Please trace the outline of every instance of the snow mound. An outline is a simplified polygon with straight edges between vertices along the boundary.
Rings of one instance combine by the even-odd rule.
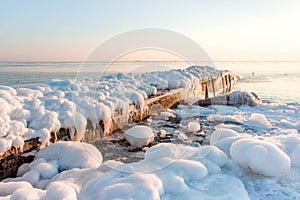
[[[251,114],[251,115],[249,119],[249,121],[254,122],[262,126],[267,127],[271,127],[271,125],[269,121],[267,119],[264,114],[255,113]]]
[[[70,185],[69,185],[62,181],[56,181],[58,182],[53,182],[48,185],[46,189],[46,198],[44,199],[60,199],[73,200],[77,199],[77,195],[75,189],[75,188]]]
[[[235,131],[230,129],[225,129],[225,128],[223,129],[219,129],[213,132],[210,137],[210,145],[215,145],[219,140],[229,137],[236,137],[240,135]]]
[[[260,100],[255,93],[251,93],[246,91],[233,91],[232,93],[228,94],[229,98],[227,105],[238,106],[245,105],[252,106],[256,106],[260,104],[261,102]]]
[[[272,143],[276,145],[290,157],[291,161],[291,165],[296,167],[300,167],[300,136],[297,134],[292,134],[288,135],[282,135],[271,137],[265,138],[265,140]]]
[[[256,106],[262,103],[255,93],[251,93],[246,91],[232,91],[234,92],[224,95],[197,101],[194,105],[206,106],[213,105],[219,105],[238,106],[246,106],[244,105],[251,106]]]
[[[51,145],[43,149],[37,153],[35,159],[43,158],[49,161],[55,160],[58,164],[58,169],[61,171],[76,168],[96,168],[100,166],[102,162],[103,158],[101,152],[99,152],[97,148],[90,144],[77,142],[65,142],[61,141],[63,142],[58,142]]]
[[[197,190],[198,195],[197,197],[196,195],[191,197],[190,199],[196,199],[194,200],[201,199],[224,200],[230,200],[234,199],[238,200],[250,200],[250,199],[246,190],[241,180],[238,179],[238,178],[223,174],[214,174],[216,175],[209,176],[202,181],[196,183],[192,183],[192,187]],[[180,196],[175,198],[176,199],[180,199]],[[191,191],[192,195],[195,191]]]
[[[7,182],[9,183],[0,182],[0,189],[1,187],[0,193],[0,197],[2,196],[6,196],[11,194],[15,191],[22,188],[33,188],[31,184],[27,182],[23,181],[19,181],[21,182]]]
[[[132,174],[123,178],[117,176],[116,178],[104,176],[99,178],[94,179],[86,184],[79,196],[79,199],[91,200],[100,198],[103,199],[137,199],[135,200],[142,199],[160,199],[160,197],[163,193],[162,183],[160,179],[156,176],[152,174]]]
[[[290,162],[290,158],[281,150],[275,145],[271,143],[263,141],[253,138],[247,138],[245,139],[241,139],[233,143],[230,149],[230,153],[232,158],[236,163],[245,168],[253,172],[267,176],[281,176],[286,175],[289,171],[291,166]]]
[[[224,166],[228,161],[227,156],[215,147],[196,148],[172,144],[162,143],[150,148],[146,153],[144,160],[136,163],[116,165],[112,163],[115,167],[108,173],[91,180],[84,186],[79,195],[79,199],[96,199],[100,198],[109,199],[197,199],[210,199],[214,200],[221,199],[243,199],[248,200],[249,198],[242,182],[238,179],[231,176],[218,173],[214,175],[209,175],[207,167],[201,162],[213,163],[217,166]],[[207,166],[212,167],[212,164]]]
[[[89,181],[94,178],[104,175],[104,171],[99,168],[93,169],[95,168],[85,168],[83,169],[75,168],[70,170],[64,171],[55,176],[50,180],[48,184],[50,184],[53,182],[61,182],[61,181],[65,182],[65,184],[73,185],[77,193],[79,193],[84,185]]]
[[[138,126],[133,127],[126,131],[124,136],[129,143],[133,146],[140,148],[141,148],[148,145],[149,144],[154,140],[154,134],[151,128],[145,126],[140,125]]]
[[[195,132],[200,131],[200,126],[199,122],[189,122],[188,125],[188,130],[192,132]]]

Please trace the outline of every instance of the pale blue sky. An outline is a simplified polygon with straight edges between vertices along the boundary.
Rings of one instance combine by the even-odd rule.
[[[170,1],[162,0],[143,1],[139,0],[109,1],[55,0],[42,1],[34,0],[0,0],[0,61],[81,61],[86,58],[93,49],[106,40],[117,34],[135,29],[146,28],[162,28],[178,32],[187,36],[202,46],[213,60],[300,60],[300,1],[294,0],[250,0],[246,1],[230,0],[197,0],[174,0]]]

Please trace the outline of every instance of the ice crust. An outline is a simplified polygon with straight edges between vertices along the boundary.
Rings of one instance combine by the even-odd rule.
[[[32,88],[19,88],[15,89],[7,86],[0,86],[0,157],[13,146],[21,150],[25,140],[36,138],[42,143],[42,147],[48,145],[50,137],[50,133],[56,133],[60,128],[69,129],[72,140],[79,141],[83,139],[87,124],[87,120],[91,121],[94,130],[101,119],[104,124],[104,133],[109,132],[111,120],[115,111],[127,113],[129,105],[133,105],[138,109],[143,110],[145,99],[156,95],[158,90],[183,88],[187,90],[195,89],[201,79],[216,75],[220,75],[221,71],[209,67],[193,66],[186,69],[180,70],[173,70],[162,72],[149,72],[142,74],[135,73],[123,74],[115,74],[104,76],[98,79],[70,80],[55,80],[47,81]]]

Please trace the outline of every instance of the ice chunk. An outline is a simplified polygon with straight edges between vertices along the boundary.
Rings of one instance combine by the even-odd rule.
[[[175,144],[169,143],[171,144],[165,143],[161,143],[152,147],[146,151],[145,155],[145,159],[148,160],[155,160],[163,157],[178,158],[180,155],[180,153],[178,149]]]
[[[271,127],[271,125],[269,121],[267,119],[264,114],[254,113],[253,113],[249,119],[252,122],[254,122],[262,126],[267,127]]]
[[[160,199],[160,197],[163,193],[163,186],[161,181],[156,175],[152,174],[132,174],[123,178],[118,178],[108,177],[104,178],[100,177],[93,180],[86,184],[79,195],[79,199],[91,200],[100,198],[107,199],[130,199],[134,200],[145,199]]]
[[[22,122],[13,120],[13,121],[10,122],[10,128],[8,133],[15,136],[23,136],[26,131],[24,124]]]
[[[69,169],[78,168],[94,168],[98,167],[102,162],[103,157],[101,153],[99,152],[97,148],[90,144],[77,142],[57,142],[43,149],[37,153],[35,159],[41,158],[45,158],[47,161],[56,160],[59,166],[60,171]]]
[[[67,184],[62,181],[57,181],[49,184],[46,189],[47,190],[46,195],[46,200],[55,199],[76,200],[77,199],[77,195],[75,189],[71,186]]]
[[[36,165],[33,169],[34,170],[38,171],[40,174],[41,178],[45,179],[49,179],[56,175],[58,172],[58,168],[57,170],[56,166],[49,164],[51,163],[44,162],[42,163],[40,163]]]
[[[192,132],[196,132],[200,131],[200,126],[199,122],[189,122],[188,125],[188,130]]]
[[[235,137],[239,135],[236,131],[229,129],[219,129],[215,131],[211,134],[210,139],[210,145],[215,145],[217,141],[222,139],[224,138],[231,137]]]
[[[28,182],[33,186],[35,187],[39,182],[40,180],[40,175],[38,171],[36,170],[31,170],[27,172],[23,175],[21,180],[27,181]]]
[[[19,181],[21,182],[11,182],[3,183],[5,182],[0,182],[0,188],[1,188],[0,192],[0,196],[5,196],[10,195],[15,191],[21,188],[32,188],[32,185],[30,183],[23,181]]]
[[[17,173],[17,177],[23,176],[26,172],[30,171],[30,168],[28,163],[23,163],[18,169]]]
[[[100,176],[104,175],[104,172],[97,168],[98,169],[93,169],[89,168],[81,169],[75,168],[70,170],[64,171],[60,173],[51,179],[50,183],[53,182],[62,181],[67,180],[67,184],[73,185],[75,188],[77,193],[79,193],[83,186],[89,181],[97,177],[99,178]]]
[[[49,130],[45,128],[41,129],[40,129],[35,132],[35,136],[39,138],[39,142],[43,143],[41,145],[41,147],[43,147],[49,145],[51,136],[51,134]]]
[[[134,105],[141,110],[143,110],[144,104],[144,97],[138,92],[132,92],[134,93],[130,94],[130,99],[133,105]]]
[[[237,141],[233,143],[230,149],[230,153],[233,160],[241,166],[253,172],[267,176],[281,176],[285,175],[289,172],[291,164],[290,158],[281,150],[275,145],[271,143],[263,141],[253,138],[242,139]]]
[[[125,135],[124,135],[126,139],[131,145],[136,147],[141,148],[148,145],[149,144],[154,140],[154,134],[151,128],[144,126],[139,125],[132,128],[131,128],[125,132]]]
[[[16,148],[17,149],[19,149],[22,153],[24,143],[24,139],[22,137],[18,136],[12,141],[12,146]]]
[[[12,195],[10,199],[13,200],[26,200],[39,199],[43,199],[46,193],[46,191],[34,188],[22,188],[17,190],[12,194]]]
[[[191,188],[195,189],[197,191],[191,190],[189,192],[189,199],[199,199],[200,196],[202,198],[200,199],[225,200],[250,200],[250,199],[246,190],[242,182],[242,181],[235,177],[224,174],[214,174],[216,175],[209,176],[201,181],[202,182],[192,182],[191,184]],[[176,197],[171,199],[179,199],[183,197],[178,196],[174,196]]]
[[[200,149],[194,154],[193,158],[197,158],[201,160],[204,159],[208,160],[216,164],[217,166],[222,167],[226,165],[229,162],[227,157],[225,153],[216,147],[214,146],[202,146],[204,147],[200,147]]]
[[[282,135],[265,138],[265,140],[272,143],[276,145],[282,150],[290,157],[292,166],[300,167],[300,159],[299,155],[300,147],[300,136],[297,134],[290,134],[288,135]]]
[[[5,138],[0,138],[0,155],[2,155],[11,148],[12,142],[12,141]]]

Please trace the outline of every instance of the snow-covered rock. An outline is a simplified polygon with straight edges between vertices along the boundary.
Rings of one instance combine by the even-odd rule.
[[[247,138],[245,139],[241,139],[233,143],[230,149],[230,153],[233,160],[241,166],[253,172],[267,176],[282,176],[288,174],[291,166],[291,162],[289,156],[280,149],[275,145],[271,143],[263,141],[253,138]]]
[[[125,132],[124,136],[129,143],[133,146],[140,148],[141,148],[148,145],[149,144],[154,140],[154,134],[151,128],[144,126],[138,125],[140,126],[135,126],[131,128]]]
[[[291,165],[296,167],[300,167],[300,144],[300,136],[297,134],[291,134],[287,135],[282,135],[271,137],[264,138],[266,139],[264,140],[272,143],[276,145],[290,157],[291,161]]]
[[[188,125],[188,130],[192,132],[195,132],[200,131],[200,126],[199,122],[189,122]]]
[[[225,138],[230,137],[236,137],[240,135],[235,131],[230,129],[219,129],[215,131],[211,134],[210,139],[210,145],[215,145],[217,142],[218,141]]]
[[[243,106],[247,105],[248,106],[256,106],[262,103],[260,99],[259,100],[257,96],[255,93],[251,93],[246,91],[234,91],[232,92],[224,95],[197,101],[194,105],[206,106],[213,105],[219,105],[238,106]]]
[[[23,181],[19,181],[21,182],[10,182],[4,183],[6,182],[0,182],[0,189],[1,187],[0,193],[0,197],[9,195],[13,193],[15,191],[22,188],[32,188],[32,185],[30,183]]]
[[[102,162],[103,158],[101,152],[94,146],[90,144],[77,142],[65,142],[61,141],[53,144],[43,149],[37,153],[35,159],[43,158],[49,161],[53,161],[53,160],[57,161],[58,165],[58,169],[61,171],[69,169],[78,168],[96,168],[100,166]]]
[[[221,199],[249,199],[247,192],[243,184],[238,178],[223,174],[218,173],[210,175],[207,168],[202,162],[211,163],[215,162],[216,164],[206,165],[209,166],[224,166],[228,161],[226,155],[222,154],[216,147],[202,149],[170,144],[163,144],[163,143],[152,147],[147,151],[144,160],[136,163],[126,164],[117,164],[109,173],[96,178],[92,179],[84,186],[79,195],[79,199],[95,199],[99,198],[112,199],[193,199],[210,199],[214,200]],[[196,159],[201,157],[201,160]]]

